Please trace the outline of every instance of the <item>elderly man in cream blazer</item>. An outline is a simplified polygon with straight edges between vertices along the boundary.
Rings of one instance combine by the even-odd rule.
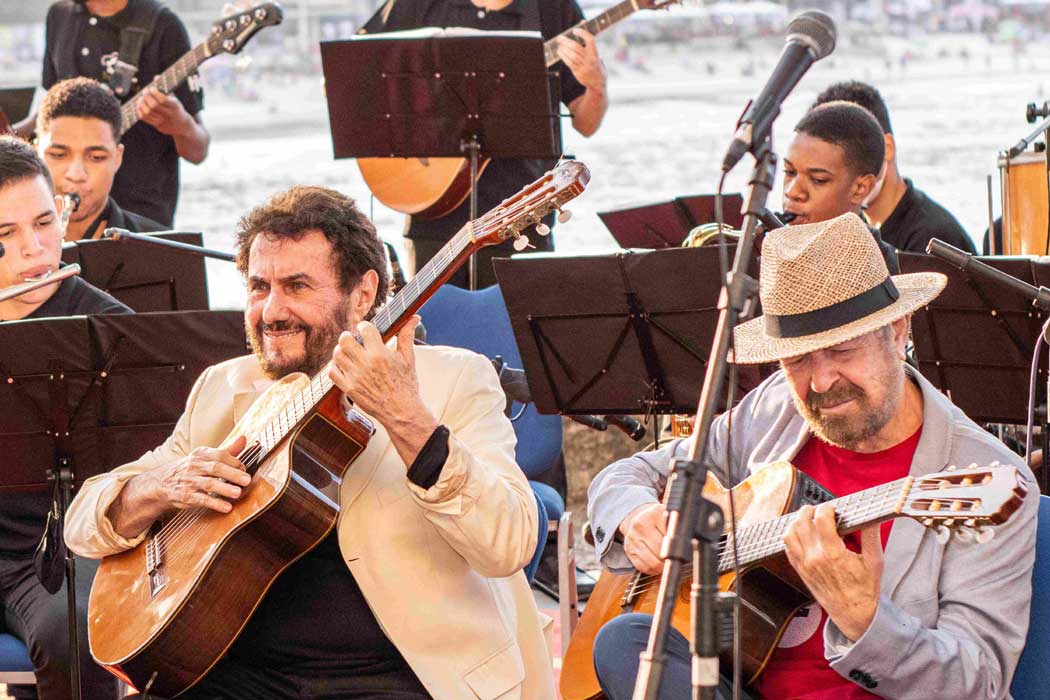
[[[204,508],[227,513],[250,481],[237,457],[245,442],[230,434],[238,420],[273,381],[293,371],[324,373],[376,424],[376,435],[347,471],[339,490],[339,516],[336,533],[281,574],[224,658],[180,698],[252,698],[531,699],[554,698],[551,663],[540,617],[521,570],[536,546],[537,514],[533,494],[514,460],[514,433],[503,412],[504,398],[490,363],[471,352],[441,347],[412,347],[413,321],[405,325],[395,343],[385,344],[370,319],[388,292],[382,248],[372,226],[347,197],[319,188],[292,188],[245,217],[238,233],[238,263],[249,285],[245,325],[255,353],[211,367],[200,376],[171,437],[140,459],[84,483],[68,514],[66,541],[75,552],[98,559],[138,545],[153,522],[181,509]]]

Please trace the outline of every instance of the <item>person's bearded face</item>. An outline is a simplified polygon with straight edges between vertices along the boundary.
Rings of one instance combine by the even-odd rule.
[[[815,435],[827,442],[851,450],[877,435],[893,418],[903,394],[903,369],[894,349],[892,335],[880,330],[831,348],[782,362],[788,377],[796,407]],[[824,391],[815,391],[814,384],[818,386],[829,385]]]
[[[264,373],[273,380],[294,372],[303,372],[312,377],[321,370],[331,357],[341,332],[350,326],[346,305],[337,308],[327,321],[314,328],[299,319],[290,319],[269,324],[260,320],[253,326],[246,323],[246,331],[252,350],[259,359]],[[303,335],[301,349],[286,348],[273,338],[289,337],[299,333]]]

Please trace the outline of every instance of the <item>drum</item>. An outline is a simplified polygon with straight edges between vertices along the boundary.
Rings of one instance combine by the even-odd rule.
[[[999,164],[1003,207],[1003,250],[996,250],[996,254],[1050,256],[1048,229],[1050,222],[1050,181],[1048,177],[1046,153],[1025,152],[1011,158],[1000,155]]]

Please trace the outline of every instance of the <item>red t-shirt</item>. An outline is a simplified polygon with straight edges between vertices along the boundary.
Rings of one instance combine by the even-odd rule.
[[[754,687],[765,700],[856,700],[877,697],[833,670],[824,656],[823,630],[828,616],[815,602],[800,609],[788,625],[766,668]],[[814,479],[838,498],[907,476],[921,433],[921,425],[914,435],[894,447],[875,453],[856,453],[812,437],[803,447],[793,461],[794,466]],[[859,532],[845,537],[847,548],[859,552]],[[882,544],[885,548],[893,520],[883,522],[881,528]]]

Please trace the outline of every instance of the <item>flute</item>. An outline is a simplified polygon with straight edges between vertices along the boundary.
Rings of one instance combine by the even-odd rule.
[[[79,264],[72,264],[61,268],[40,279],[14,285],[0,290],[0,302],[3,302],[26,293],[47,285],[58,283],[81,272],[81,268]]]

